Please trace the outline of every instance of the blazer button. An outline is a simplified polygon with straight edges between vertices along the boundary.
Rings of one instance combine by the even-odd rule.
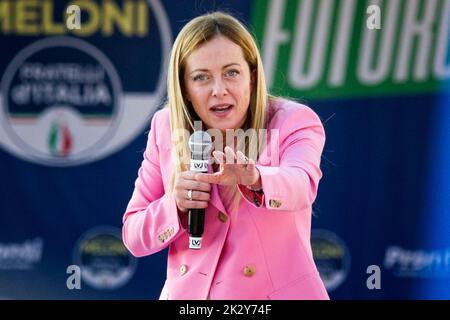
[[[270,199],[269,202],[269,206],[273,208],[277,208],[281,206],[282,204],[282,202],[278,200],[272,199]]]
[[[218,215],[218,219],[223,223],[225,223],[226,222],[228,218],[223,212],[219,212]]]
[[[180,267],[179,271],[181,276],[183,276],[187,271],[187,266],[184,264],[183,263]]]
[[[243,270],[244,275],[247,277],[251,277],[255,274],[256,270],[256,268],[252,265],[246,265]]]

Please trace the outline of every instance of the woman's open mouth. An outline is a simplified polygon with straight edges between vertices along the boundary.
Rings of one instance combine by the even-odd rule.
[[[225,117],[229,115],[234,106],[230,104],[219,104],[221,105],[216,105],[210,108],[210,111],[216,116],[221,118]]]

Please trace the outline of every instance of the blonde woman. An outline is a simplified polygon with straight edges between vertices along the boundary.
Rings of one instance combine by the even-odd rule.
[[[321,177],[320,161],[325,139],[324,129],[318,116],[309,108],[295,102],[270,96],[267,92],[261,58],[253,37],[236,18],[221,12],[215,12],[194,18],[180,31],[173,45],[168,73],[168,105],[154,115],[142,164],[139,170],[134,191],[123,218],[123,240],[130,252],[139,257],[152,254],[169,247],[167,278],[159,299],[329,299],[315,266],[310,245],[311,210]],[[207,173],[189,171],[189,153],[186,140],[196,128],[197,121],[201,121],[202,129],[216,132],[212,162]],[[205,225],[201,250],[189,250],[189,237],[186,227],[187,211],[196,208],[205,208]]]

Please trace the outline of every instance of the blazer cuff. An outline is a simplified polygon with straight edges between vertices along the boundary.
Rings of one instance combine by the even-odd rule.
[[[182,232],[186,230],[183,226],[182,220],[178,214],[178,210],[175,199],[172,193],[167,193],[161,198],[164,207],[169,214],[167,215],[167,219],[164,219],[164,223],[162,223],[160,227],[156,233],[157,238],[160,244],[165,244],[171,242],[179,236]]]
[[[277,177],[280,172],[280,167],[276,167],[257,165],[256,166],[260,173],[262,185],[264,191],[263,204],[267,209],[280,210],[289,210],[289,201],[285,200],[286,195],[282,195],[283,189],[277,182]]]

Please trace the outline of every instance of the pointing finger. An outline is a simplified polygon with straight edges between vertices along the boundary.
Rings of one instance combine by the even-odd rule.
[[[228,146],[226,146],[224,150],[226,155],[226,164],[234,164],[235,162],[236,157],[234,151]]]
[[[213,154],[213,156],[219,164],[223,164],[224,162],[224,160],[225,156],[223,152],[219,151],[214,151]]]
[[[236,156],[237,154],[237,163],[240,164],[246,164],[248,163],[248,159],[241,151],[237,151]]]

